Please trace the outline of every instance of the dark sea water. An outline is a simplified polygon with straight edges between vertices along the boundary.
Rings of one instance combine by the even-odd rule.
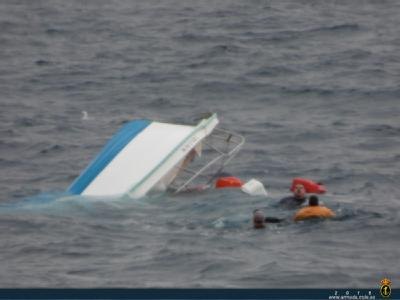
[[[382,277],[391,278],[394,287],[399,287],[400,251],[400,1],[38,1],[10,1],[0,1],[0,287],[147,287],[336,288],[378,288]],[[204,112],[218,112],[222,126],[246,136],[245,147],[226,170],[245,180],[257,177],[270,191],[269,198],[251,197],[236,190],[213,190],[198,194],[174,196],[162,195],[136,200],[107,199],[102,201],[79,198],[65,199],[63,192],[123,122],[137,118],[148,118],[162,121],[191,123]],[[292,177],[307,177],[324,182],[330,192],[320,199],[339,216],[329,221],[294,223],[289,220],[295,212],[276,207],[277,200],[288,194]],[[268,216],[287,218],[287,223],[270,225],[264,230],[252,230],[251,217],[254,208],[262,208]],[[88,119],[82,119],[82,111],[88,111]]]

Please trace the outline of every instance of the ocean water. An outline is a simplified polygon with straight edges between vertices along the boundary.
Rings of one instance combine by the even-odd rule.
[[[26,1],[0,1],[0,287],[80,287],[323,288],[377,288],[383,276],[391,279],[395,288],[399,284],[400,190],[400,1],[142,1]],[[218,112],[222,127],[246,136],[245,147],[225,170],[245,180],[256,178],[264,183],[269,191],[269,198],[252,197],[235,190],[210,190],[199,194],[157,195],[137,200],[65,198],[65,190],[116,130],[126,121],[138,118],[148,118],[162,121],[191,123],[204,112]],[[296,224],[290,221],[294,211],[276,207],[277,201],[288,194],[292,178],[300,176],[324,182],[329,192],[320,199],[337,213],[337,219]],[[252,230],[251,217],[254,208],[262,208],[267,216],[286,218],[288,222],[270,225],[264,230]]]

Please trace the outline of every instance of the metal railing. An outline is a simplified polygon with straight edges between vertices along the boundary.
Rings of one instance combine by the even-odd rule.
[[[202,152],[201,156],[197,156],[187,167],[178,167],[178,175],[168,188],[174,194],[190,189],[191,184],[197,183],[195,186],[208,186],[217,178],[227,164],[232,160],[242,147],[246,139],[242,135],[222,129],[214,129],[211,134],[201,141],[202,145]]]

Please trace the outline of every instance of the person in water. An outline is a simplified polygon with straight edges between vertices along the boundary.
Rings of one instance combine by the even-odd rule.
[[[319,205],[319,200],[317,196],[313,195],[309,197],[309,205],[306,207],[301,208],[294,216],[294,221],[299,221],[312,218],[330,218],[335,216],[335,213],[330,209],[324,206]]]
[[[294,208],[299,206],[305,203],[306,201],[306,191],[305,187],[301,184],[298,184],[294,187],[293,194],[294,195],[286,197],[280,200],[279,204],[288,208]]]
[[[264,213],[261,210],[257,209],[253,211],[253,227],[256,229],[265,228],[265,224],[268,223],[279,223],[283,220],[278,218],[272,217],[265,217]]]

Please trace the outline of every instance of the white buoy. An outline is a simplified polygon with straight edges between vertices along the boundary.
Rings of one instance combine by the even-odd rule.
[[[263,196],[267,197],[268,195],[268,193],[263,184],[259,181],[253,178],[244,184],[242,185],[241,190],[246,193],[252,196]]]

